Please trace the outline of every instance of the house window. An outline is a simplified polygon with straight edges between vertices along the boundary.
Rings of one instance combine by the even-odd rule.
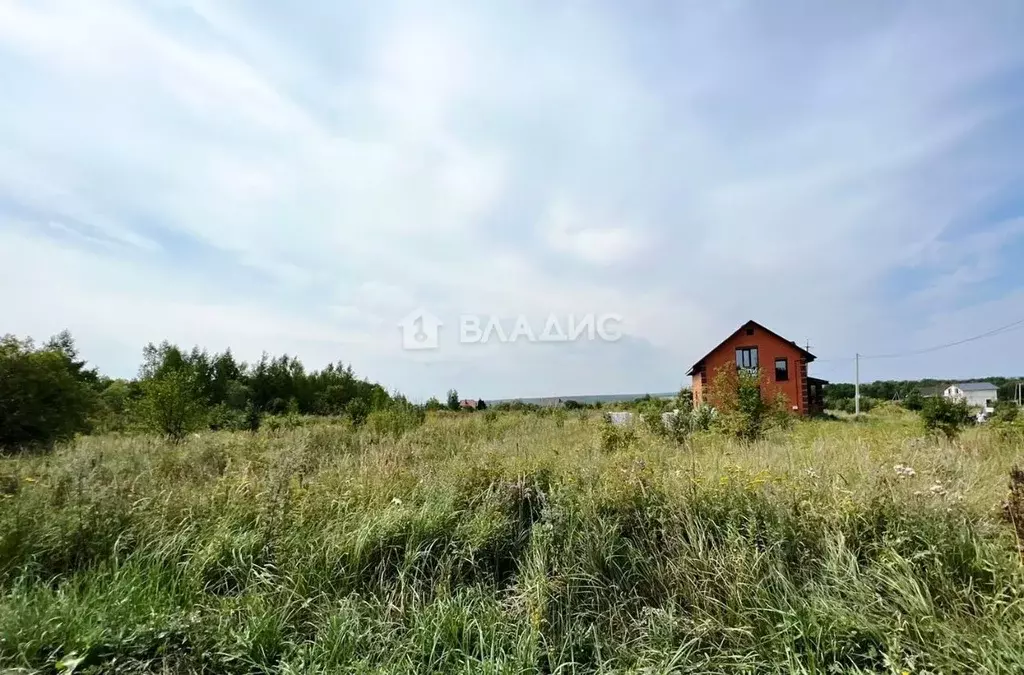
[[[737,367],[745,369],[758,369],[758,347],[748,347],[746,348],[736,348],[736,361]]]
[[[775,380],[779,382],[788,381],[788,358],[775,358]]]

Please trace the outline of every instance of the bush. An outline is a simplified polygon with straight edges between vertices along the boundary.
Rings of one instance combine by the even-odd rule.
[[[206,421],[206,411],[194,378],[184,370],[177,370],[143,381],[143,399],[141,403],[141,417],[148,428],[164,435],[176,442],[181,440],[190,432],[202,427]]]
[[[660,433],[671,440],[677,443],[683,443],[689,436],[693,429],[693,417],[691,411],[685,410],[676,410],[669,413],[668,417],[662,420],[660,428]]]
[[[851,397],[833,398],[826,397],[825,404],[825,408],[830,411],[843,412],[849,414],[853,414],[857,411],[856,399]],[[869,412],[877,406],[878,400],[873,398],[861,395],[860,400],[860,412],[865,413]]]
[[[656,434],[662,435],[665,430],[665,426],[662,420],[662,414],[668,411],[669,402],[664,400],[648,397],[637,402],[635,412],[643,421],[649,430]]]
[[[244,428],[244,412],[235,410],[224,404],[218,404],[209,409],[207,417],[207,423],[212,430],[239,430]]]
[[[993,420],[1001,422],[1011,423],[1018,419],[1019,415],[1019,408],[1014,401],[997,401],[994,407]]]
[[[941,433],[948,439],[954,439],[959,435],[963,428],[969,425],[973,420],[967,405],[965,401],[951,399],[941,396],[925,399],[921,414],[926,430],[931,433]]]
[[[98,398],[98,403],[94,410],[93,425],[93,431],[108,432],[112,431],[119,432],[129,429],[133,423],[133,413],[141,391],[136,383],[122,380],[114,380],[101,391]]]
[[[258,432],[262,423],[263,413],[251,400],[246,406],[243,419],[244,429],[254,434]]]
[[[612,423],[609,417],[605,416],[603,420],[601,432],[601,450],[607,453],[610,453],[625,449],[631,446],[636,441],[636,432],[632,425],[628,425],[618,426]]]
[[[371,412],[366,419],[365,425],[372,432],[382,436],[398,437],[422,424],[425,418],[425,411],[411,404],[403,405],[396,404],[384,409]]]
[[[902,402],[902,405],[905,409],[913,411],[920,411],[923,409],[925,400],[918,390],[911,390],[905,397]]]
[[[692,409],[691,416],[691,429],[694,431],[706,431],[710,430],[717,416],[717,411],[710,405],[706,403],[702,403]]]
[[[745,441],[760,439],[768,428],[788,422],[788,404],[785,396],[780,393],[773,395],[766,395],[771,386],[761,369],[753,370],[724,367],[717,371],[708,393],[709,402],[717,411],[716,426],[729,435]]]
[[[37,349],[30,340],[20,341],[11,335],[0,339],[0,447],[17,449],[35,446],[51,446],[54,442],[72,437],[77,432],[87,430],[87,420],[94,403],[94,396],[88,386],[76,376],[73,363],[59,350],[46,347]]]
[[[351,420],[353,425],[357,427],[361,426],[366,420],[371,412],[371,408],[368,402],[364,399],[352,399],[345,407],[345,413]]]

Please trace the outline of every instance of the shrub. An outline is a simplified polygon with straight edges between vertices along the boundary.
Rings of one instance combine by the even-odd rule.
[[[262,423],[263,413],[256,404],[250,401],[246,406],[244,413],[244,429],[254,434],[258,431]]]
[[[367,419],[371,411],[369,403],[365,399],[360,398],[352,399],[345,407],[345,413],[351,420],[354,426],[361,426]]]
[[[101,391],[98,398],[98,403],[94,410],[93,425],[93,431],[107,432],[112,431],[124,431],[132,425],[134,421],[132,416],[137,399],[141,392],[137,383],[120,380],[114,380]]]
[[[142,381],[143,397],[141,403],[141,417],[145,425],[152,430],[164,435],[173,441],[178,442],[190,432],[200,428],[206,420],[206,412],[195,380],[191,374],[183,370],[176,370]]]
[[[903,398],[902,405],[905,409],[913,411],[919,411],[923,410],[925,398],[916,389],[911,391]]]
[[[667,417],[661,420],[660,433],[666,437],[677,443],[683,443],[689,436],[693,428],[693,419],[691,411],[683,410],[676,410],[669,413]]]
[[[856,399],[851,397],[833,398],[826,397],[825,406],[827,410],[853,414],[857,411]],[[860,412],[865,413],[869,412],[876,407],[878,400],[862,395],[860,398]]]
[[[921,414],[926,430],[931,433],[941,433],[948,439],[954,439],[959,435],[963,428],[972,422],[971,414],[965,401],[951,399],[941,396],[926,398]]]
[[[218,404],[209,408],[207,415],[207,421],[211,430],[238,430],[244,428],[244,416],[242,412],[231,408],[225,404]]]
[[[994,407],[995,409],[993,416],[993,420],[1001,422],[1012,423],[1019,417],[1019,408],[1014,401],[997,401]]]
[[[753,370],[724,367],[717,371],[708,393],[709,402],[718,412],[715,425],[729,435],[745,441],[752,441],[762,437],[768,428],[781,422],[788,413],[786,397],[780,393],[772,395],[768,394],[771,386],[761,369]]]
[[[717,412],[712,406],[707,403],[702,403],[692,409],[690,426],[693,431],[706,431],[710,430],[717,416]]]
[[[667,411],[669,402],[659,399],[649,397],[638,401],[636,408],[636,413],[643,421],[649,430],[660,435],[666,430],[662,420],[662,414]]]
[[[603,420],[601,431],[601,447],[602,451],[609,453],[628,448],[636,441],[636,432],[632,425],[624,425],[618,426],[612,423],[609,417],[605,416]]]
[[[422,424],[425,418],[425,411],[413,405],[400,405],[396,404],[380,410],[373,411],[366,418],[365,425],[372,432],[382,436],[398,437]]]

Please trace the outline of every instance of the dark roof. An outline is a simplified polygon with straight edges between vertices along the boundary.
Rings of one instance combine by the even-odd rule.
[[[686,373],[688,376],[693,374],[699,366],[701,366],[706,358],[720,348],[734,336],[749,327],[756,327],[776,337],[784,342],[788,342],[794,346],[805,358],[808,364],[817,358],[804,348],[799,347],[794,341],[788,340],[771,330],[753,320],[749,320],[728,336],[696,362]]]
[[[996,385],[988,382],[968,382],[964,383],[958,383],[953,385],[963,391],[982,391],[999,389]]]
[[[819,378],[809,376],[806,378],[808,383],[812,383],[816,384],[825,385],[829,384],[830,381]]]

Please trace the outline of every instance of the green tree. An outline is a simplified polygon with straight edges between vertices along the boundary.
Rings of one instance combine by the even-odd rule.
[[[449,410],[456,411],[460,411],[460,401],[458,393],[456,389],[450,389],[447,394],[447,406]]]
[[[137,386],[125,380],[111,380],[99,395],[99,401],[95,413],[96,424],[102,431],[122,431],[128,428],[131,423],[132,408],[136,394]]]
[[[487,410],[488,407],[486,403],[483,399],[479,399],[478,401],[477,408],[478,411],[482,411]]]
[[[142,417],[148,428],[164,435],[176,443],[181,440],[189,433],[204,425],[206,414],[206,407],[201,397],[201,393],[193,375],[185,369],[169,371],[158,377],[153,377],[143,381]]]
[[[436,397],[430,397],[426,402],[424,406],[425,410],[432,412],[441,410],[445,408],[441,403]]]
[[[65,329],[48,340],[42,348],[46,351],[50,351],[61,355],[64,359],[69,370],[76,379],[95,388],[99,389],[99,376],[96,369],[86,369],[86,361],[79,359],[79,354],[71,333]]]
[[[88,429],[88,416],[94,405],[95,395],[83,375],[83,363],[75,361],[73,343],[67,334],[69,349],[51,342],[41,348],[36,348],[31,340],[20,341],[13,336],[0,337],[0,447],[18,449],[39,446],[46,447]]]

